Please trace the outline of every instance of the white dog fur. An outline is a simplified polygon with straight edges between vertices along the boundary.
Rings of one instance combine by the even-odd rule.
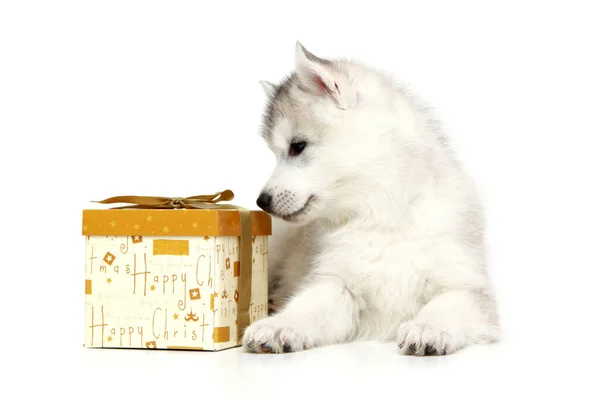
[[[401,354],[422,355],[450,354],[468,345],[490,343],[500,339],[501,333],[493,292],[486,270],[483,211],[473,183],[456,158],[429,109],[386,75],[360,63],[342,59],[322,59],[296,43],[296,70],[278,85],[261,81],[268,100],[264,118],[263,136],[276,157],[276,167],[261,193],[270,201],[266,209],[273,215],[274,231],[269,248],[269,262],[271,315],[250,325],[244,333],[243,346],[248,351],[267,353],[289,352],[356,340],[396,341]]]

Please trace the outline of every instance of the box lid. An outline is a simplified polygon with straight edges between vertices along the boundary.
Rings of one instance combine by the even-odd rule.
[[[136,235],[177,236],[241,236],[239,211],[234,209],[183,209],[89,209],[83,210],[82,227],[82,235],[88,236],[97,235],[120,236]],[[252,236],[271,235],[271,218],[269,214],[263,211],[251,210],[252,228]]]

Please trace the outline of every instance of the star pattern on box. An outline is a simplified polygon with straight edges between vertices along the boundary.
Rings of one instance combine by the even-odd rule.
[[[103,259],[104,263],[105,261],[109,266],[110,264],[111,266],[115,259],[115,257],[112,253],[108,252],[107,252],[104,257]]]
[[[156,288],[155,285],[151,285],[150,288],[151,291],[155,291]]]
[[[133,227],[133,229],[137,231],[138,230],[140,229],[140,225],[138,224],[134,224]]]
[[[108,336],[107,338],[107,342],[112,342],[112,336]]]
[[[156,349],[157,347],[156,342],[154,341],[149,341],[151,342],[146,342],[146,348],[151,349]]]
[[[230,258],[228,258],[230,257],[226,258],[226,269],[230,269],[231,265],[230,264]]]
[[[141,243],[143,241],[142,236],[137,235],[133,235],[135,236],[132,236],[132,243]]]
[[[206,241],[210,240],[209,239],[209,237],[208,236],[204,236],[203,240]]]
[[[163,233],[167,234],[170,230],[168,226],[164,226],[162,230]]]
[[[147,223],[148,222],[152,222],[153,219],[152,215],[148,215],[146,218]]]
[[[179,316],[176,312],[173,316],[174,321],[175,320],[178,320]]]
[[[114,227],[112,228],[116,227],[117,223],[115,220],[112,220],[110,223],[111,227]]]
[[[110,284],[112,281],[113,280],[109,277],[108,279],[107,277],[106,283]]]
[[[190,300],[199,300],[200,298],[200,292],[199,288],[194,288],[196,289],[191,289],[189,290]]]

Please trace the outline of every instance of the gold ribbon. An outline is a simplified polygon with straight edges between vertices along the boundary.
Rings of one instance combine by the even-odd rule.
[[[119,196],[113,197],[100,201],[93,202],[104,204],[125,203],[129,203],[134,205],[119,207],[114,208],[147,208],[154,209],[197,208],[201,209],[206,208],[230,208],[241,209],[243,208],[231,205],[216,205],[221,201],[228,201],[233,200],[235,194],[230,190],[226,190],[210,195],[198,195],[184,198],[180,197],[137,196]]]
[[[113,207],[119,209],[138,208],[150,209],[234,209],[239,211],[240,215],[241,238],[240,249],[240,274],[238,280],[238,290],[239,294],[238,303],[238,342],[241,342],[244,329],[250,325],[250,309],[252,274],[252,231],[250,210],[231,204],[216,204],[220,201],[233,201],[234,195],[230,189],[210,195],[199,195],[187,197],[129,196],[117,196],[93,202],[103,204],[127,203],[131,205],[117,207]]]

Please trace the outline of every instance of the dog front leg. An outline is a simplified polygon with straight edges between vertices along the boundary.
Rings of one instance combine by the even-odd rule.
[[[489,294],[480,291],[459,290],[442,293],[435,297],[423,307],[413,320],[400,325],[398,332],[398,345],[404,354],[421,356],[426,355],[443,355],[452,353],[470,344],[487,343],[493,342],[499,339],[500,332],[493,300]]]
[[[243,334],[243,345],[246,350],[255,352],[272,353],[292,352],[329,344],[342,342],[349,337],[357,323],[359,312],[359,302],[347,288],[341,280],[333,279],[314,281],[306,286],[297,294],[289,299],[287,303],[278,314],[260,320],[250,325]]]

